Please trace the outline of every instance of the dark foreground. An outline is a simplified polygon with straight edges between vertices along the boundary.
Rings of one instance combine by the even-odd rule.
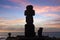
[[[7,39],[5,40],[60,40],[60,38],[59,38],[51,37],[53,38],[46,36],[39,37],[37,36],[33,37],[29,37],[21,36],[18,35],[17,37],[7,37]]]

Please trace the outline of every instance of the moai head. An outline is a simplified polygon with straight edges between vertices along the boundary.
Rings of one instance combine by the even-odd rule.
[[[8,33],[8,37],[11,37],[11,33]]]
[[[38,36],[41,37],[42,35],[43,28],[41,26],[38,31]]]
[[[33,10],[33,6],[31,5],[29,5],[25,8],[28,10]]]
[[[32,24],[33,22],[33,16],[35,15],[35,11],[33,10],[33,6],[31,5],[27,5],[26,9],[24,13],[24,14],[26,17],[26,21],[28,24]]]
[[[44,29],[41,27],[38,29],[42,31]]]
[[[35,11],[33,10],[33,6],[31,5],[27,5],[26,9],[24,13],[26,13],[23,15],[28,16],[34,16],[35,15]]]

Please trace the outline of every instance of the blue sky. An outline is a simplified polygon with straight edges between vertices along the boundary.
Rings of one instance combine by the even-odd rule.
[[[60,28],[60,0],[0,0],[0,31],[2,32],[7,31],[5,32],[9,31],[8,32],[12,30],[13,28],[13,31],[23,31],[25,23],[26,23],[25,20],[24,11],[26,10],[26,6],[29,5],[33,5],[35,11],[34,22],[36,28],[38,29],[40,27],[46,28],[50,28],[51,29],[52,28],[55,30],[53,31],[57,31],[55,29],[56,29]],[[47,30],[49,31],[51,30]],[[58,31],[60,31],[59,29]]]

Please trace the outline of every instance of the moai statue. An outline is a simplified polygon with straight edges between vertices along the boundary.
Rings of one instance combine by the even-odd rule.
[[[34,31],[35,28],[33,22],[33,16],[35,15],[35,11],[33,10],[33,6],[32,5],[28,5],[26,8],[24,16],[25,15],[26,16],[26,20],[25,29],[25,36],[27,37],[31,37],[35,36],[35,29]]]
[[[11,37],[11,33],[8,33],[8,38],[7,36],[6,40],[12,40]]]
[[[41,37],[42,37],[42,33],[43,29],[42,27],[40,28],[39,28],[38,32],[38,36]]]
[[[11,37],[11,33],[8,33],[8,37]]]
[[[28,5],[26,8],[25,12],[26,20],[27,24],[33,24],[33,16],[35,15],[35,11],[33,10],[33,6],[32,5]]]

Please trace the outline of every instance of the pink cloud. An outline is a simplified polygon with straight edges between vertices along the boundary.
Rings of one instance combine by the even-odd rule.
[[[7,0],[9,1],[17,3],[20,5],[27,6],[25,5],[30,5],[30,4],[34,6],[34,9],[36,12],[37,13],[41,14],[39,13],[49,12],[60,12],[60,6],[43,6],[35,5],[31,3],[26,0]],[[60,0],[55,0],[56,2]],[[53,0],[48,0],[51,1]]]
[[[21,5],[27,6],[25,5],[32,4],[26,0],[7,0],[9,1],[17,3]]]
[[[55,11],[53,12],[57,11],[58,12],[59,11],[60,13],[60,6],[54,6],[56,7],[52,6],[54,7],[50,7],[50,11]]]
[[[35,9],[36,13],[40,13],[39,14],[44,12],[48,12],[48,10],[47,10],[49,7],[42,6],[44,7],[40,6],[34,6],[34,11]]]
[[[40,13],[39,14],[41,13],[48,12],[60,12],[60,6],[40,6],[36,5],[38,6],[34,5],[34,11],[35,9],[36,13]]]
[[[12,6],[4,5],[6,6],[2,6],[5,8],[12,8]]]
[[[60,15],[57,14],[53,14],[49,13],[47,14],[43,14],[43,16],[50,17],[60,18]]]
[[[31,3],[26,0],[9,0],[7,1],[18,3],[20,5],[27,6],[25,5],[30,5],[30,4],[34,6],[34,9],[36,12],[37,13],[41,14],[39,13],[49,12],[60,12],[60,6],[43,6],[35,5]],[[9,8],[9,6],[4,6],[7,8]],[[55,1],[56,1],[57,0],[55,0]],[[58,0],[58,1],[59,1],[60,0]],[[16,8],[17,8],[17,7],[16,6]],[[19,7],[18,6],[18,8],[19,8]]]
[[[0,3],[0,7],[7,8],[12,8],[12,6],[6,5],[1,5]]]
[[[1,5],[0,3],[0,7],[5,8],[9,8],[7,9],[14,8],[19,9],[21,7],[15,6],[5,5]]]

